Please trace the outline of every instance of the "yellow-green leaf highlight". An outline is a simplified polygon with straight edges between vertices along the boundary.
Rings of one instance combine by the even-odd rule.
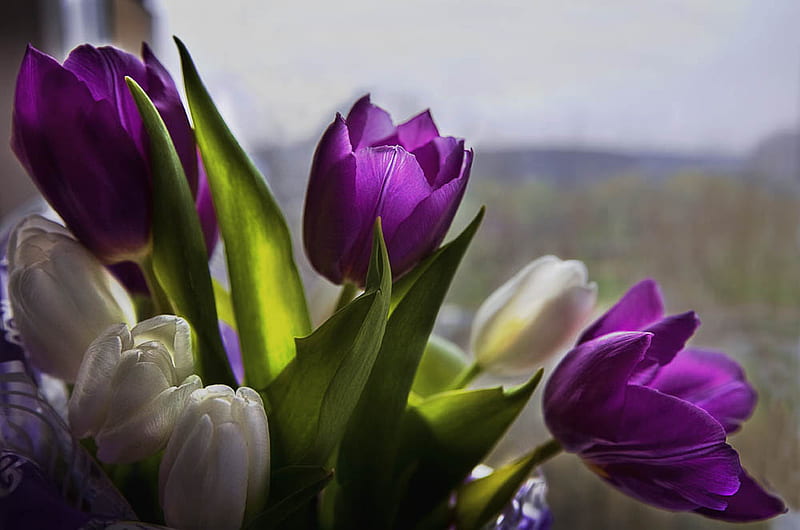
[[[284,218],[263,177],[232,135],[210,97],[185,46],[176,39],[180,53],[187,96],[198,142],[207,174],[225,247],[231,286],[231,294],[242,351],[246,384],[262,389],[279,374],[295,356],[295,337],[304,336],[311,330],[304,292],[294,259],[291,238]]]

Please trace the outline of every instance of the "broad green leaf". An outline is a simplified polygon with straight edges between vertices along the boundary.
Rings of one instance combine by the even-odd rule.
[[[322,467],[316,466],[290,466],[275,471],[271,476],[270,501],[265,510],[256,516],[245,526],[246,530],[270,530],[274,529],[308,506],[333,477],[333,472]]]
[[[457,487],[481,461],[499,440],[527,402],[541,379],[543,371],[539,370],[528,382],[507,392],[501,387],[485,389],[452,391],[434,395],[417,406],[409,407],[403,427],[401,456],[398,460],[395,475],[402,472],[410,466],[416,468],[408,483],[403,485],[404,498],[398,513],[398,528],[411,527],[429,511],[448,498],[453,489]]]
[[[399,440],[400,428],[412,382],[442,302],[457,268],[483,217],[482,209],[471,224],[453,241],[436,252],[400,301],[389,318],[375,365],[348,426],[338,454],[336,483],[343,489],[335,499],[343,505],[335,508],[337,528],[385,528],[392,517],[391,496],[387,495],[391,478],[389,474],[374,471],[393,469]]]
[[[185,46],[176,38],[180,53],[187,96],[222,235],[225,245],[233,304],[241,345],[247,385],[262,388],[275,378],[295,356],[294,338],[305,335],[311,330],[302,283],[293,257],[292,242],[286,222],[264,179],[228,129],[201,80]]]
[[[236,320],[230,293],[216,280],[212,278],[213,291],[215,297],[217,310],[219,319],[236,329]]]
[[[431,335],[422,357],[412,385],[412,391],[421,397],[428,397],[433,394],[445,391],[462,371],[466,368],[468,361],[466,354],[454,343],[436,335]]]
[[[561,448],[557,442],[550,441],[513,463],[496,470],[487,476],[467,483],[460,487],[458,491],[455,512],[456,523],[459,530],[479,530],[500,512],[512,499],[515,493],[532,471],[536,467],[559,452]]]
[[[286,368],[263,392],[271,408],[268,413],[273,444],[273,460],[283,465],[305,464],[324,465],[334,448],[339,444],[348,421],[366,384],[380,347],[386,325],[391,289],[391,273],[388,257],[378,221],[375,226],[372,255],[364,293],[336,313],[310,336],[297,340],[297,356]]]
[[[125,78],[149,136],[153,181],[153,239],[152,262],[157,281],[166,293],[177,314],[187,319],[196,338],[196,370],[205,384],[222,383],[236,386],[219,332],[215,302],[203,235],[190,190],[181,164],[166,127],[158,112],[146,94],[134,80]]]

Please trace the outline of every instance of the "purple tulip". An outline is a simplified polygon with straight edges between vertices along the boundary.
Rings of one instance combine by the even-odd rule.
[[[143,61],[130,54],[114,48],[83,45],[73,50],[62,66],[50,56],[28,46],[17,80],[12,129],[12,148],[43,194],[77,238],[105,263],[139,259],[149,249],[151,221],[151,175],[147,134],[123,77],[129,76],[141,85],[157,107],[167,126],[185,171],[192,193],[196,195],[204,229],[210,244],[216,231],[213,213],[198,177],[198,157],[193,133],[173,80],[148,47],[143,45]]]
[[[313,160],[304,214],[304,242],[309,259],[316,270],[333,282],[363,284],[371,248],[371,230],[376,218],[380,216],[394,278],[401,276],[438,247],[449,227],[465,190],[473,158],[472,150],[464,150],[464,140],[440,136],[429,112],[424,112],[397,126],[386,111],[370,103],[369,95],[356,102],[345,120],[339,113],[321,138]]]
[[[742,468],[737,452],[725,442],[727,434],[734,431],[752,413],[757,395],[746,381],[742,369],[724,354],[683,348],[699,322],[692,312],[664,317],[662,300],[655,281],[646,280],[636,285],[613,307],[587,330],[555,370],[546,386],[543,405],[545,420],[550,430],[566,451],[578,454],[593,471],[623,492],[639,500],[663,509],[694,512],[725,521],[751,521],[769,518],[786,511],[783,502],[760,487]]]

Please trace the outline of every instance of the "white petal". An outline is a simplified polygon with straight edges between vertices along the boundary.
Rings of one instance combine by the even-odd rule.
[[[123,325],[117,325],[110,328],[90,345],[80,367],[69,405],[69,420],[72,431],[79,438],[87,436],[97,431],[105,421],[110,393],[110,383],[122,353],[123,344],[131,342],[127,327]]]
[[[198,376],[192,375],[179,387],[170,387],[163,391],[133,414],[111,424],[107,423],[96,437],[98,448],[98,458],[102,461],[110,463],[126,463],[138,461],[155,454],[167,444],[177,419],[182,411],[191,392],[201,387],[202,383]]]
[[[270,444],[267,418],[260,395],[250,387],[240,387],[236,393],[237,397],[233,406],[233,417],[243,433],[247,445],[248,464],[247,517],[259,512],[263,506],[268,493],[270,460]]]
[[[191,331],[188,323],[182,318],[172,315],[160,315],[144,321],[133,328],[132,333],[134,340],[137,344],[149,341],[161,341],[169,351],[173,359],[178,379],[182,379],[194,372],[194,363],[191,344]]]

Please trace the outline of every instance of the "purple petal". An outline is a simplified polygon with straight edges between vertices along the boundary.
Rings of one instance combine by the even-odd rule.
[[[577,346],[566,355],[553,372],[546,386],[543,401],[544,418],[549,429],[568,451],[579,452],[602,440],[611,441],[616,439],[619,424],[622,420],[619,413],[625,404],[627,383],[633,369],[640,362],[649,346],[652,335],[648,333],[629,332],[609,334]]]
[[[387,248],[392,259],[393,275],[397,277],[401,276],[411,268],[421,259],[433,252],[442,242],[450,226],[466,190],[472,158],[472,151],[467,151],[465,155],[465,168],[459,178],[454,179],[436,190],[416,206],[414,210],[397,228],[391,238],[387,240]]]
[[[727,507],[720,510],[705,508],[695,509],[696,512],[711,518],[732,522],[745,522],[763,520],[771,518],[786,512],[787,508],[781,499],[768,493],[759,485],[742,469],[739,478],[741,485],[738,491],[731,497],[726,498]]]
[[[106,267],[112,272],[112,273],[125,287],[130,293],[135,294],[150,295],[145,278],[138,265],[130,261],[123,261]]]
[[[734,361],[722,353],[693,349],[688,349],[680,352],[671,363],[663,367],[648,385],[662,392],[690,402],[703,409],[720,422],[725,430],[729,433],[736,431],[741,423],[748,418],[754,409],[757,398],[755,391],[747,382],[742,368]]]
[[[64,62],[63,67],[85,83],[95,100],[108,100],[117,111],[121,125],[136,142],[140,152],[144,155],[147,151],[142,121],[125,81],[124,77],[129,76],[141,83],[145,76],[145,66],[138,58],[127,52],[108,46],[98,48],[85,44],[74,49]]]
[[[372,225],[377,217],[381,217],[384,237],[386,241],[392,240],[399,227],[412,213],[417,205],[431,194],[431,189],[414,156],[398,146],[362,148],[356,152],[356,186],[357,194],[356,205],[360,218],[361,232],[353,247],[349,249],[344,260],[349,266],[344,275],[354,281],[361,282],[366,274],[372,244]],[[389,255],[394,276],[397,261],[405,257],[394,255],[389,248]]]
[[[384,110],[377,106],[371,104],[369,93],[357,101],[349,112],[346,121],[353,150],[384,144],[378,142],[395,134],[396,129],[392,122],[391,116]]]
[[[687,341],[694,333],[700,323],[695,313],[691,311],[682,314],[669,316],[647,327],[643,331],[651,332],[654,336],[645,358],[636,369],[630,382],[638,384],[647,384],[656,374],[661,367],[671,361],[679,351],[683,349]]]
[[[393,137],[394,141],[386,140],[386,146],[395,143],[400,145],[410,152],[412,152],[433,140],[439,137],[439,132],[428,109],[396,127],[396,133]]]
[[[366,193],[356,189],[356,159],[350,148],[347,127],[342,116],[338,115],[326,131],[316,150],[309,180],[303,219],[303,240],[309,260],[316,270],[331,281],[338,284],[342,282],[345,274],[342,259],[347,251],[352,248],[362,231],[360,209],[373,209],[379,193],[375,186],[369,187]]]
[[[46,199],[61,216],[75,236],[95,254],[108,261],[117,261],[141,252],[149,242],[150,212],[148,168],[135,143],[121,125],[116,111],[108,101],[95,101],[86,85],[49,56],[29,47],[23,60],[17,83],[13,121],[12,147]]]
[[[664,310],[660,291],[656,282],[650,279],[646,279],[633,286],[618,302],[596,321],[586,329],[577,342],[582,343],[611,332],[620,331],[633,331],[642,329],[662,318]]]
[[[441,137],[434,140],[413,152],[432,187],[437,188],[458,177],[461,173],[465,155],[464,141],[449,137]]]
[[[210,258],[214,251],[219,238],[219,233],[217,219],[214,208],[211,192],[206,174],[198,153],[197,155],[198,161],[198,186],[195,204],[204,238],[206,246],[207,254]]]
[[[146,77],[140,79],[132,75],[128,74],[141,84],[164,120],[182,164],[192,193],[196,195],[198,188],[198,159],[195,138],[176,86],[170,74],[156,58],[147,44],[142,44],[142,54],[146,68]]]
[[[241,351],[238,334],[233,328],[224,321],[220,320],[219,325],[221,336],[228,358],[229,363],[236,379],[239,384],[244,383],[244,371]]]
[[[581,456],[602,469],[611,482],[630,495],[662,508],[688,510],[701,506],[723,509],[727,502],[720,497],[731,495],[738,490],[740,467],[737,453],[724,442],[726,434],[717,421],[703,410],[690,403],[647,387],[628,385],[626,392],[624,406],[618,410],[619,420],[612,443],[600,443],[582,452]]]

